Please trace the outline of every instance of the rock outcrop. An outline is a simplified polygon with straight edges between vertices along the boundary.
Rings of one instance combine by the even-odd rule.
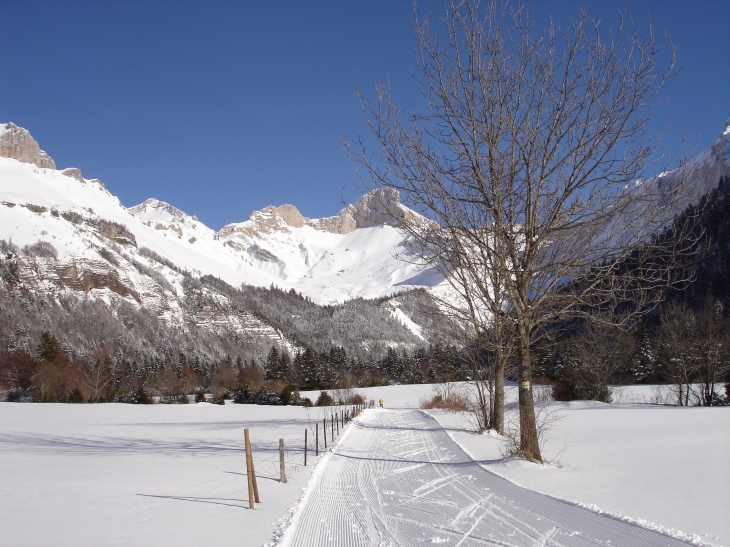
[[[241,233],[251,237],[278,231],[289,232],[289,227],[298,228],[309,226],[320,231],[346,235],[356,229],[386,225],[396,225],[398,219],[411,212],[401,205],[398,191],[390,189],[379,189],[370,192],[344,208],[335,216],[318,219],[312,219],[302,216],[298,209],[293,205],[272,206],[253,212],[246,222],[226,225],[218,233],[218,237],[224,238],[235,233]]]
[[[77,180],[80,182],[84,183],[86,182],[82,176],[81,170],[77,168],[67,168],[62,171],[63,175]]]
[[[15,159],[24,163],[31,163],[41,168],[54,169],[56,168],[54,161],[45,151],[41,150],[38,144],[26,129],[17,126],[11,122],[3,126],[0,126],[0,157]]]
[[[310,220],[301,215],[301,214],[295,206],[285,204],[278,207],[268,206],[261,210],[253,212],[247,221],[241,223],[237,223],[226,225],[218,232],[217,237],[222,238],[238,233],[251,237],[255,237],[262,234],[271,233],[278,231],[289,232],[288,227],[301,228]]]

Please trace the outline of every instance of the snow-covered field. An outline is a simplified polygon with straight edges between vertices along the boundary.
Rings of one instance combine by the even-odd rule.
[[[0,545],[197,545],[220,541],[255,546],[265,544],[303,492],[313,467],[301,467],[304,429],[321,419],[322,409],[241,405],[84,405],[0,403]],[[730,408],[681,408],[636,404],[611,405],[578,402],[547,405],[564,416],[551,431],[544,454],[559,459],[561,466],[544,466],[501,460],[499,439],[467,432],[468,424],[461,415],[430,411],[447,428],[450,435],[484,466],[528,488],[618,514],[698,536],[706,543],[730,546],[729,501]],[[361,389],[366,398],[383,399],[386,407],[417,407],[419,399],[432,393],[429,385]],[[262,504],[254,511],[248,510],[242,428],[250,428]],[[278,483],[278,438],[286,439],[289,483]],[[625,400],[646,395],[639,391],[623,395]]]
[[[0,545],[172,545],[179,546],[209,544],[261,545],[268,540],[276,522],[299,497],[313,467],[301,467],[304,430],[320,416],[318,409],[240,405],[162,405],[138,406],[119,404],[84,405],[0,403]],[[249,427],[262,503],[253,512],[248,509],[247,482],[243,440],[245,427]],[[284,438],[288,449],[288,484],[279,483],[278,438]]]

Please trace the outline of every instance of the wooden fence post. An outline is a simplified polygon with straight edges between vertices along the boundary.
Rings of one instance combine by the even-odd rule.
[[[304,447],[304,466],[307,466],[307,448],[308,450],[307,443],[307,435],[308,431],[305,427]]]
[[[319,429],[319,425],[317,422],[316,426],[316,430],[315,433],[316,437],[315,444],[315,455],[318,456],[319,450],[318,440],[319,434],[318,435]]]
[[[335,436],[335,432],[334,415],[331,415],[330,419],[331,425],[332,444],[333,442],[334,444]]]
[[[251,461],[252,477],[254,494],[254,498],[256,503],[261,503],[258,489],[257,485],[257,481],[254,461],[252,455],[252,449],[250,449],[251,453]],[[250,442],[249,445],[250,448]]]
[[[287,483],[285,468],[284,439],[279,439],[279,444],[280,466],[280,481],[283,483]]]
[[[252,459],[249,435],[249,431],[246,427],[244,430],[245,446],[247,480],[248,484],[249,506],[250,509],[255,509],[253,482],[253,475],[254,475],[252,463]]]
[[[323,420],[323,433],[324,447],[325,449],[327,448],[327,444],[326,425],[326,416]]]

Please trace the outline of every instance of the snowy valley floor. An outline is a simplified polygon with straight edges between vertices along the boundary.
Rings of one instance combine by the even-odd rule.
[[[599,545],[678,547],[691,543],[520,487],[486,470],[466,454],[430,414],[414,409],[393,410],[380,408],[364,411],[322,463],[323,468],[315,477],[292,523],[279,544],[286,547],[316,547],[329,544],[359,546],[417,546],[424,543],[477,547],[482,546],[589,547]]]
[[[304,430],[322,419],[323,409],[242,405],[183,405],[167,406],[28,404],[0,403],[0,545],[197,545],[221,542],[257,547],[271,540],[274,530],[281,529],[311,476],[313,457],[308,468],[301,466]],[[528,488],[683,533],[710,544],[730,546],[729,501],[730,408],[679,408],[637,404],[610,405],[578,402],[547,405],[564,416],[553,427],[544,454],[560,460],[561,468],[501,460],[499,439],[470,433],[464,416],[439,411],[430,411],[465,450],[484,467]],[[358,390],[371,399],[384,398],[386,407],[416,408],[420,398],[431,394],[431,386],[397,386]],[[254,512],[248,509],[242,428],[250,427],[262,502]],[[278,438],[286,441],[289,483],[278,483]],[[330,465],[315,471],[320,477]]]

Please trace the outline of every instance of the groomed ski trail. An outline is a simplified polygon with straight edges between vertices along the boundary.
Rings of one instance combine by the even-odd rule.
[[[482,468],[457,445],[434,418],[418,410],[376,410],[367,410],[348,429],[317,472],[279,545],[283,547],[400,547],[432,544],[457,547],[481,546],[520,547],[585,547],[589,546],[660,547],[687,546],[691,543],[522,488]]]

